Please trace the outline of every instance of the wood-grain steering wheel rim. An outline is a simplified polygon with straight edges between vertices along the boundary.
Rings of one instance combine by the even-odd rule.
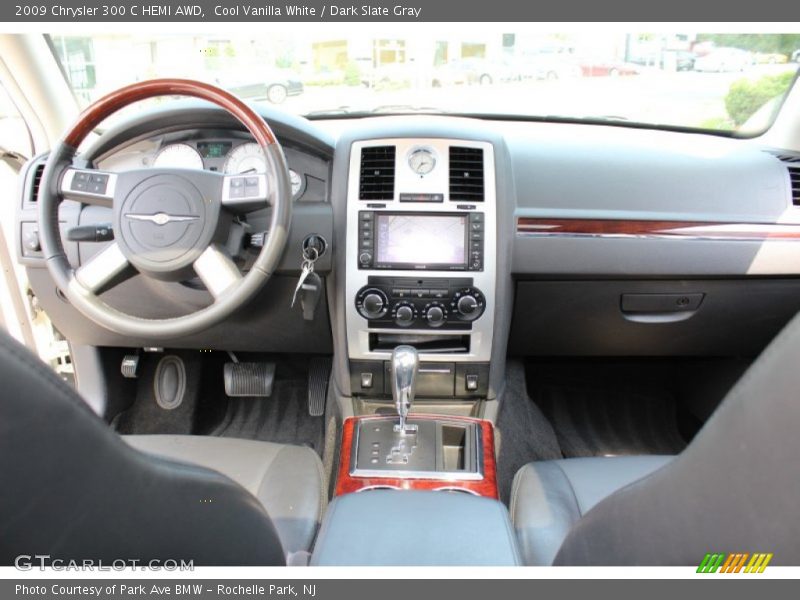
[[[287,241],[291,218],[291,190],[285,157],[270,127],[253,109],[231,93],[206,83],[181,79],[154,79],[126,86],[103,97],[83,111],[61,140],[51,150],[42,175],[38,200],[41,245],[46,265],[57,286],[71,304],[91,320],[117,333],[145,340],[173,339],[197,333],[219,323],[254,297],[278,265]],[[72,167],[78,146],[104,119],[130,104],[159,96],[188,96],[208,101],[225,110],[244,125],[262,149],[266,160],[271,215],[268,235],[260,252],[250,269],[229,291],[215,299],[214,303],[198,311],[178,317],[162,319],[149,319],[126,314],[106,304],[97,295],[80,284],[67,258],[61,239],[58,222],[58,207],[63,198],[61,194],[61,179],[68,168]]]

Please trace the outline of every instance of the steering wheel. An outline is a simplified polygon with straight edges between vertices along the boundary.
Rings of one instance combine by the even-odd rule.
[[[158,79],[130,85],[107,95],[88,107],[51,151],[41,178],[39,197],[39,224],[42,250],[50,275],[71,304],[92,321],[120,334],[151,339],[166,339],[194,334],[215,325],[252,299],[276,268],[286,244],[291,220],[291,191],[285,156],[268,124],[246,104],[228,92],[205,83],[179,79]],[[223,108],[246,127],[264,152],[267,168],[265,174],[227,175],[208,171],[165,168],[149,168],[115,173],[76,167],[73,162],[80,142],[105,118],[133,102],[165,95],[189,96],[207,100]],[[213,303],[202,309],[176,318],[150,319],[130,315],[109,306],[98,295],[137,273],[163,281],[184,281],[197,274],[213,297]],[[59,230],[58,206],[65,199],[113,208],[114,241],[76,270],[67,261]],[[269,233],[256,260],[244,275],[224,249],[234,216],[271,206]]]

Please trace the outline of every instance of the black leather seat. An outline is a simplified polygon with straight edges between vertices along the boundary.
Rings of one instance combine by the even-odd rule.
[[[752,365],[686,449],[677,457],[617,457],[548,461],[528,464],[517,473],[512,494],[512,518],[525,564],[588,565],[698,565],[706,552],[773,552],[772,565],[800,565],[800,521],[797,510],[800,489],[800,317],[795,317]]]
[[[18,554],[42,554],[63,560],[100,559],[108,563],[117,559],[192,559],[195,565],[283,565],[290,553],[310,551],[325,506],[324,479],[320,459],[311,449],[261,442],[194,436],[129,436],[123,440],[89,409],[83,400],[32,354],[5,334],[0,332],[0,504],[0,565],[11,565]]]

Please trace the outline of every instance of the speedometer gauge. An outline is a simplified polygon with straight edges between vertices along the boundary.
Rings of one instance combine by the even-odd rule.
[[[174,168],[197,169],[202,170],[204,167],[202,158],[195,148],[187,144],[181,143],[166,145],[157,153],[153,162],[153,167],[166,168]]]
[[[256,143],[249,142],[240,145],[233,149],[228,155],[223,168],[226,174],[266,173],[266,160],[262,148]]]

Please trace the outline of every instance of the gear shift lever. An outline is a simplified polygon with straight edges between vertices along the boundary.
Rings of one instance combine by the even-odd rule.
[[[416,431],[418,426],[405,423],[413,402],[415,393],[416,377],[418,369],[418,352],[413,346],[401,345],[394,348],[391,360],[392,394],[400,419],[400,423],[394,426],[394,430],[402,435]]]

